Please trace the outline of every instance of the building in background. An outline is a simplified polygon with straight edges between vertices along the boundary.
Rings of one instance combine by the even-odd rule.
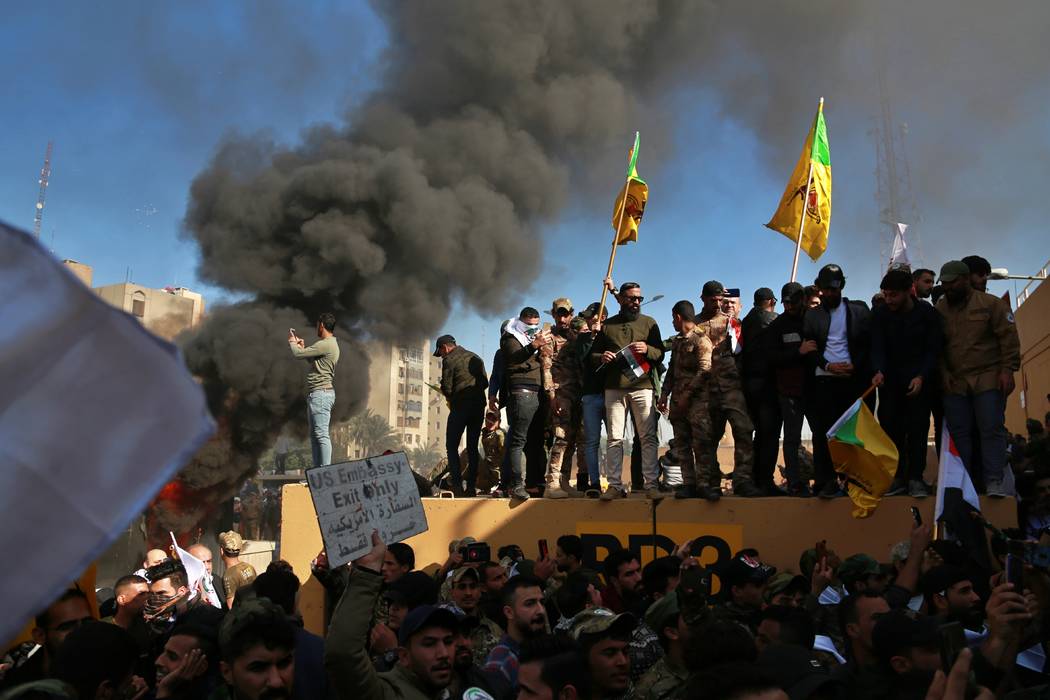
[[[440,386],[442,366],[442,359],[433,356],[432,351],[427,353],[430,367],[430,383],[433,387],[428,387],[429,410],[428,417],[428,444],[439,450],[444,451],[444,439],[449,410],[447,402],[444,395],[440,393]],[[460,444],[465,444],[465,435]]]
[[[134,316],[148,329],[160,337],[170,340],[183,331],[196,326],[200,323],[204,314],[204,301],[202,296],[183,287],[166,287],[162,289],[153,289],[129,282],[97,287],[94,291],[106,302]]]
[[[93,270],[90,266],[71,259],[63,259],[62,264],[69,270],[86,286],[91,289],[93,278]]]

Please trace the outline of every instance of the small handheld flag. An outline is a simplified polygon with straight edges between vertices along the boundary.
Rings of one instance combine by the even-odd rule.
[[[856,519],[870,516],[891,484],[898,462],[898,452],[893,442],[876,421],[862,396],[840,417],[827,433],[829,449],[836,470],[846,476],[848,493],[855,506],[852,514]]]

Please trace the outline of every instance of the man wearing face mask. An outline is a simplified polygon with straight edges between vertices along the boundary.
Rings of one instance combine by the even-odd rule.
[[[147,570],[147,577],[149,581],[149,595],[143,614],[145,620],[154,632],[155,637],[162,637],[170,630],[176,620],[186,615],[193,609],[202,605],[202,599],[196,592],[189,590],[187,572],[181,562],[169,559]]]
[[[509,321],[500,342],[508,392],[507,409],[510,430],[507,449],[510,473],[502,475],[511,499],[525,501],[530,497],[525,489],[523,469],[524,450],[530,429],[540,409],[540,392],[542,388],[542,372],[539,350],[550,342],[550,333],[541,331],[539,311],[532,307],[524,307],[516,320]]]
[[[657,481],[659,474],[656,400],[654,396],[655,387],[652,370],[664,357],[663,339],[657,321],[639,312],[644,299],[640,285],[634,282],[626,282],[619,287],[620,312],[607,320],[595,339],[590,353],[595,366],[605,365],[605,402],[608,436],[605,464],[609,486],[601,496],[602,500],[612,500],[626,496],[622,483],[623,446],[628,408],[634,420],[635,430],[641,441],[645,496],[652,498],[661,498]],[[608,286],[612,286],[611,280],[605,280]]]

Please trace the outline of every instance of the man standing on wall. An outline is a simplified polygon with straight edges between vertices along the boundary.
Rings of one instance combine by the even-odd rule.
[[[331,464],[331,442],[329,430],[331,411],[335,401],[334,382],[335,367],[339,359],[339,346],[334,334],[336,320],[333,314],[327,312],[320,315],[316,327],[317,336],[321,339],[307,348],[303,339],[297,336],[294,329],[289,329],[288,341],[293,357],[306,360],[312,365],[306,377],[307,389],[307,401],[313,462],[314,467]]]
[[[488,381],[483,360],[475,354],[458,345],[452,335],[443,335],[437,339],[434,356],[442,358],[441,391],[448,401],[450,409],[446,428],[446,449],[453,493],[457,496],[474,497],[479,461],[479,450],[478,446],[486,403],[486,392]],[[459,443],[465,431],[467,436],[466,449],[468,460],[465,492],[459,456]]]

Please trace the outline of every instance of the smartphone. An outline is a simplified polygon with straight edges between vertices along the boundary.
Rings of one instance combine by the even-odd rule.
[[[1005,570],[1005,581],[1013,584],[1015,592],[1020,593],[1024,589],[1023,570],[1024,563],[1022,556],[1010,553],[1006,555]]]
[[[539,551],[539,555],[540,560],[548,559],[549,555],[549,550],[548,541],[545,539],[540,539],[538,542]]]
[[[949,674],[960,652],[966,645],[965,635],[961,623],[957,622],[949,622],[939,626],[938,631],[942,669],[946,675]]]
[[[917,527],[921,526],[923,522],[921,514],[917,507],[911,506],[910,510],[915,526]]]

